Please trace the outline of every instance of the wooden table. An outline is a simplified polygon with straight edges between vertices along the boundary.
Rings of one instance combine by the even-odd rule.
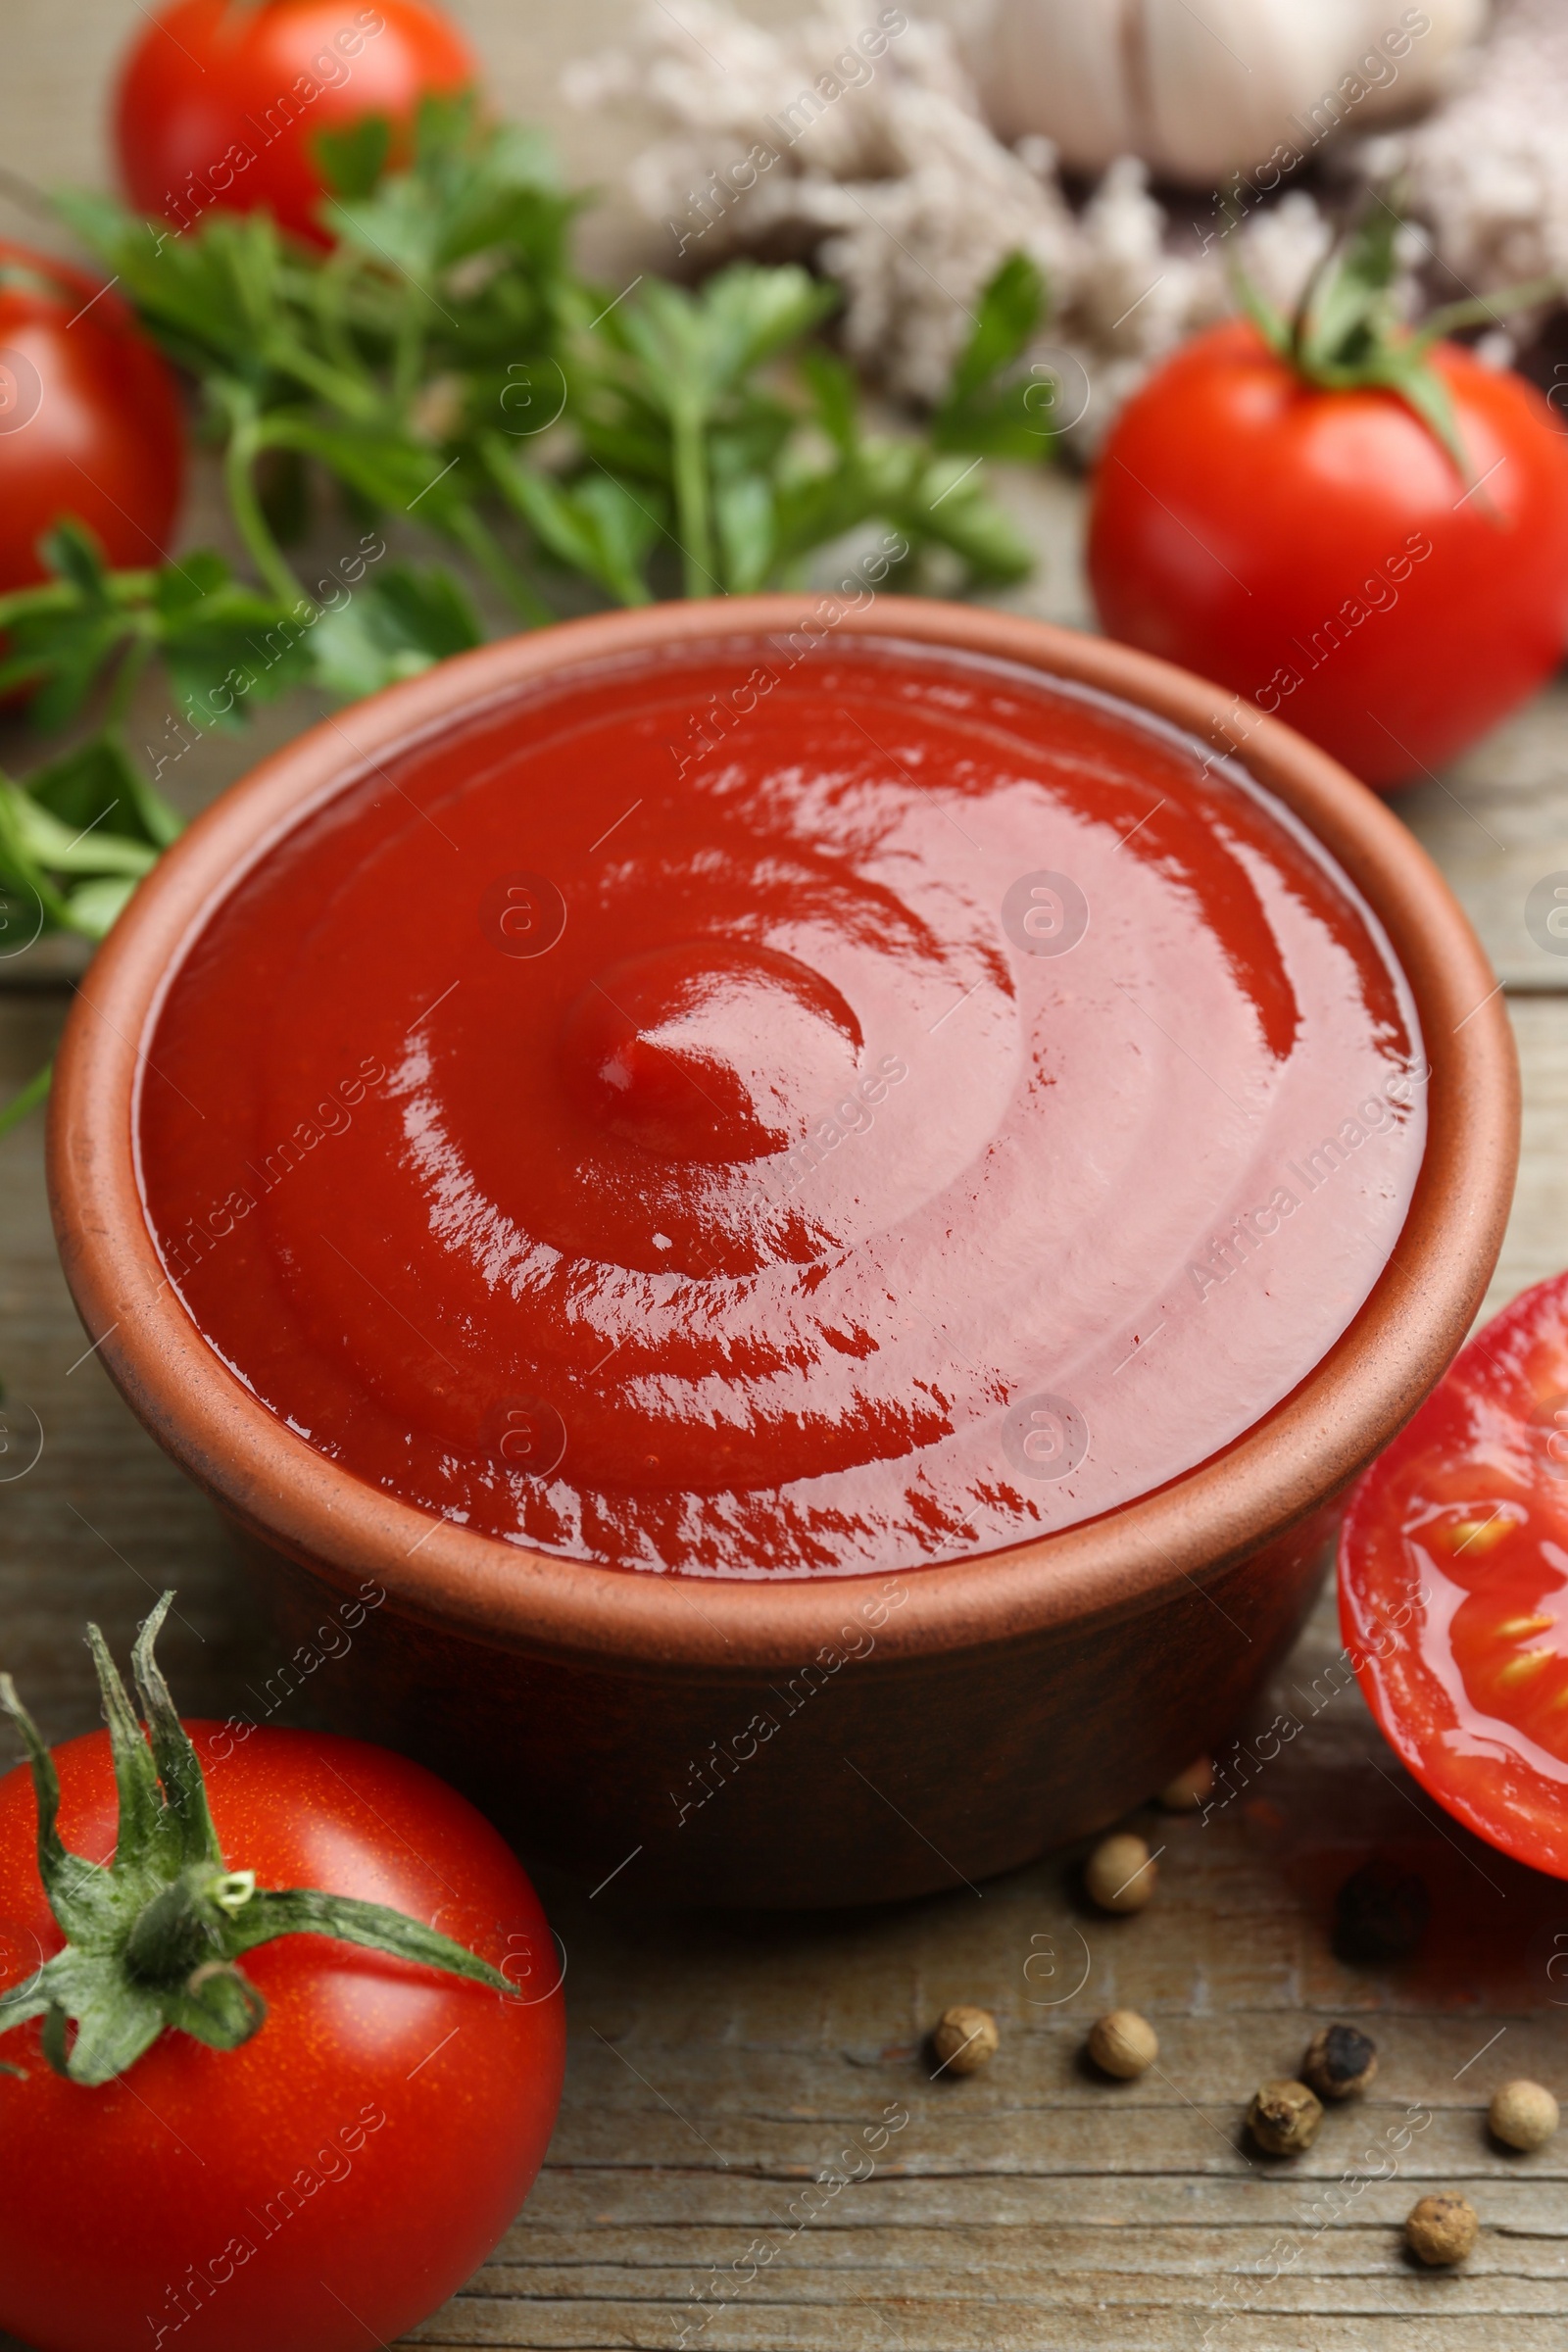
[[[1150,1812],[1133,1818],[1163,1850],[1157,1898],[1137,1918],[1108,1921],[1082,1906],[1070,1853],[980,1887],[883,1911],[811,1918],[650,1914],[644,1890],[541,1884],[569,1955],[570,2065],[562,2121],[536,2194],[491,2264],[411,2340],[445,2345],[833,2352],[1558,2352],[1568,2339],[1568,2135],[1533,2157],[1503,2157],[1482,2130],[1490,2090],[1508,2075],[1535,2074],[1566,2095],[1568,1889],[1510,1866],[1428,1805],[1383,1745],[1343,1671],[1328,1598],[1259,1713],[1291,1712],[1300,1733],[1205,1823]],[[95,1615],[122,1655],[153,1592],[172,1581],[182,1595],[165,1660],[188,1711],[226,1715],[273,1666],[272,1642],[207,1507],[142,1434],[85,1348],[54,1259],[36,1121],[0,1145],[0,1356],[18,1462],[41,1426],[43,1454],[0,1507],[0,1649],[52,1738],[98,1720],[80,1627]],[[1568,689],[1555,689],[1401,810],[1468,904],[1507,990],[1525,1073],[1525,1160],[1490,1310],[1568,1258],[1568,964],[1533,946],[1522,921],[1529,887],[1568,863]],[[96,115],[74,74],[99,74],[133,18],[125,0],[79,0],[71,43],[46,0],[16,0],[19,66],[2,96],[9,164],[44,178],[92,171]],[[1314,2025],[1337,2016],[1367,2023],[1383,2052],[1373,2096],[1329,2118],[1310,2155],[1285,2164],[1259,2158],[1239,2128],[1254,2083],[1296,2067]],[[1418,1960],[1384,1972],[1341,1965],[1327,1929],[1336,1886],[1373,1850],[1421,1870],[1434,1893],[1434,1924]],[[562,55],[625,23],[619,0],[569,12],[477,0],[466,12],[519,110]],[[60,961],[0,963],[0,1088],[7,1094],[47,1055],[67,1006]],[[1084,621],[1071,485],[1020,477],[1012,487],[1051,560],[1044,581],[1010,601],[1054,617]],[[1481,2244],[1460,2276],[1419,2275],[1401,2251],[1397,2225],[1418,2194],[1463,2188],[1483,2216]],[[1080,2053],[1092,2018],[1118,2002],[1143,2009],[1160,2033],[1158,2070],[1124,2087],[1095,2079]],[[942,2006],[960,1998],[993,2008],[1004,2038],[987,2073],[933,2080],[922,2038]],[[908,2116],[864,2179],[834,2188],[846,2149],[890,2107]],[[194,758],[181,789],[194,806],[254,753],[219,745]],[[1402,2151],[1393,2141],[1412,2106],[1432,2118]],[[212,535],[205,496],[191,536]]]
[[[1162,1852],[1157,1899],[1126,1921],[1086,1912],[1069,1853],[984,1886],[884,1911],[815,1918],[649,1914],[646,1889],[544,1887],[569,1956],[571,2070],[551,2160],[527,2210],[492,2262],[415,2341],[466,2346],[704,2346],[706,2352],[1008,2352],[1014,2347],[1305,2352],[1555,2352],[1568,2338],[1568,2153],[1506,2158],[1487,2144],[1481,2118],[1495,2082],[1524,2072],[1567,2089],[1568,1967],[1568,1889],[1510,1866],[1427,1804],[1382,1743],[1343,1670],[1328,1597],[1259,1714],[1292,1713],[1300,1733],[1205,1823],[1154,1813],[1134,1817]],[[172,1581],[182,1596],[165,1655],[187,1710],[226,1715],[273,1666],[272,1643],[207,1507],[142,1433],[88,1354],[53,1256],[36,1121],[0,1145],[2,1349],[18,1461],[41,1424],[42,1458],[7,1489],[0,1532],[3,1653],[53,1738],[89,1728],[98,1712],[79,1629],[94,1614],[122,1652],[155,1590]],[[1507,989],[1525,1072],[1525,1162],[1492,1307],[1568,1257],[1568,965],[1531,944],[1521,907],[1538,876],[1568,866],[1568,689],[1555,688],[1454,771],[1400,804],[1469,905]],[[1311,2155],[1284,2165],[1259,2158],[1238,2128],[1254,2083],[1295,2067],[1315,2024],[1339,2016],[1368,2021],[1384,2055],[1372,2097],[1330,2117]],[[1420,1870],[1434,1891],[1434,1923],[1420,1960],[1384,1973],[1341,1965],[1326,1932],[1336,1886],[1374,1849]],[[1397,2223],[1431,2186],[1463,2187],[1484,2218],[1481,2245],[1460,2277],[1418,2275],[1401,2251]],[[50,1051],[68,997],[24,958],[0,973],[0,1084],[9,1093]],[[1077,495],[1067,483],[1017,479],[1013,493],[1048,552],[1050,571],[1015,601],[1067,619],[1084,617],[1073,560]],[[1148,2013],[1162,2040],[1157,2073],[1114,2088],[1091,2076],[1080,2054],[1090,2021],[1118,2002]],[[941,2008],[961,1998],[997,2012],[1003,2047],[983,2076],[933,2080],[921,2039]],[[909,2117],[865,2179],[831,2187],[850,2142],[892,2104]],[[1389,2145],[1411,2105],[1432,2116],[1404,2152]],[[801,2191],[826,2174],[817,2214],[802,2227]]]

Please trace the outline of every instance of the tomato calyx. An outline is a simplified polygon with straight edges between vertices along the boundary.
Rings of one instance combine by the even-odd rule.
[[[1398,316],[1394,289],[1400,215],[1376,193],[1368,210],[1344,239],[1333,244],[1312,272],[1294,314],[1287,317],[1266,299],[1235,263],[1230,275],[1237,301],[1271,350],[1308,383],[1325,390],[1385,389],[1403,401],[1437,440],[1467,486],[1473,486],[1473,476],[1445,381],[1431,361],[1433,346],[1459,326],[1494,320],[1503,312],[1557,298],[1563,289],[1557,277],[1543,277],[1489,296],[1444,306],[1414,329]]]
[[[41,2016],[43,2053],[55,2072],[81,2085],[100,2085],[123,2074],[166,2029],[175,2029],[216,2049],[232,2050],[252,2038],[267,2020],[267,2002],[237,1965],[244,1953],[282,1936],[304,1933],[329,1936],[473,1981],[514,1999],[511,1983],[482,1957],[412,1918],[381,1905],[308,1888],[263,1889],[250,1870],[229,1868],[219,1845],[201,1766],[155,1658],[153,1645],[174,1595],[166,1592],[141,1628],[132,1652],[133,1677],[146,1721],[145,1733],[97,1626],[87,1634],[104,1701],[119,1801],[119,1829],[113,1861],[106,1866],[70,1853],[59,1834],[60,1784],[52,1757],[9,1676],[0,1675],[0,1702],[17,1723],[28,1752],[38,1817],[38,1867],[46,1898],[67,1944],[24,1982],[0,1993],[0,2034]]]

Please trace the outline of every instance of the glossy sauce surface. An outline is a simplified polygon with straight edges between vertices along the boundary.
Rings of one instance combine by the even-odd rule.
[[[355,1474],[464,1524],[581,1559],[704,1574],[851,1573],[987,1551],[1107,1510],[1213,1455],[1298,1385],[1362,1305],[1403,1222],[1425,1141],[1424,1062],[1409,995],[1374,920],[1325,856],[1257,787],[1128,708],[1000,665],[862,639],[802,655],[780,640],[741,640],[575,672],[379,761],[275,844],[213,913],[172,980],[149,1041],[136,1123],[147,1214],[187,1308],[225,1362],[282,1421]]]

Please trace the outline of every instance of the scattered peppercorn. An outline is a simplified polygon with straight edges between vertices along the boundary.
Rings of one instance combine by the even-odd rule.
[[[1263,2083],[1254,2094],[1248,2116],[1249,2128],[1260,2146],[1272,2154],[1293,2155],[1308,2147],[1315,2137],[1324,2113],[1322,2104],[1307,2085],[1295,2080],[1277,2080]]]
[[[1512,2148],[1529,2151],[1540,2147],[1556,2132],[1559,2123],[1559,2104],[1551,2092],[1536,2082],[1521,2079],[1504,2083],[1494,2095],[1489,2112],[1489,2126],[1494,2135]]]
[[[1160,1790],[1158,1802],[1166,1810],[1177,1812],[1197,1810],[1212,1792],[1214,1785],[1214,1769],[1211,1759],[1205,1755],[1198,1758]]]
[[[1309,2043],[1301,2069],[1301,2078],[1322,2099],[1336,2101],[1347,2099],[1365,2091],[1378,2072],[1376,2044],[1358,2030],[1339,2023],[1319,2030]]]
[[[1414,2206],[1405,2224],[1406,2244],[1422,2263],[1435,2267],[1452,2265],[1464,2260],[1474,2247],[1479,2230],[1478,2216],[1469,2201],[1461,2196],[1447,2193],[1425,2196]]]
[[[970,2075],[989,2063],[999,2045],[1000,2037],[994,2015],[977,2007],[959,2004],[948,2008],[942,2014],[932,2034],[932,2045],[939,2063],[939,2070],[957,2075]]]
[[[1352,1962],[1385,1962],[1406,1958],[1417,1948],[1425,1933],[1430,1913],[1430,1896],[1421,1877],[1381,1860],[1373,1860],[1361,1867],[1340,1888],[1336,1906],[1334,1947],[1340,1958]]]
[[[1118,1914],[1143,1909],[1153,1892],[1156,1869],[1146,1840],[1132,1833],[1111,1835],[1093,1850],[1085,1866],[1085,1887],[1092,1901],[1101,1909]]]
[[[1091,2030],[1088,2046],[1091,2059],[1103,2073],[1119,2080],[1132,2080],[1142,2075],[1156,2059],[1159,2047],[1155,2033],[1146,2019],[1131,2010],[1116,2010],[1099,2019]]]

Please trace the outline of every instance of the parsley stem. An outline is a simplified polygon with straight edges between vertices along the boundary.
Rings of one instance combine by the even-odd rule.
[[[104,732],[119,734],[122,727],[137,685],[154,650],[153,635],[145,627],[130,640],[110,691],[104,721]]]
[[[277,337],[267,353],[271,363],[341,413],[368,425],[376,422],[381,415],[381,399],[374,386],[340,368],[322,362],[293,337]]]
[[[17,621],[57,614],[73,614],[79,609],[80,591],[74,583],[58,576],[42,584],[14,591],[0,597],[0,629]],[[106,594],[115,606],[129,609],[146,604],[156,588],[158,573],[152,569],[110,572],[105,577]]]
[[[347,277],[357,265],[352,249],[339,247],[332,253],[314,278],[305,278],[306,296],[311,300],[322,342],[334,364],[345,376],[351,376],[363,367],[344,320],[344,302]]]
[[[44,1064],[0,1109],[0,1136],[4,1135],[27,1117],[49,1095],[52,1077],[52,1062]]]
[[[0,774],[0,895],[16,896],[19,891],[31,893],[41,908],[46,923],[55,928],[73,928],[68,903],[29,850],[17,814],[28,807],[23,788]]]
[[[230,433],[223,461],[224,484],[230,510],[247,550],[266,584],[287,609],[309,601],[291,570],[266,521],[254,485],[253,468],[262,444],[259,420],[248,396],[241,400],[237,392],[229,399]]]
[[[411,300],[404,304],[399,316],[394,346],[392,392],[399,415],[404,414],[419,387],[425,345],[423,328]]]
[[[527,579],[511,561],[473,508],[465,505],[454,512],[445,528],[463,546],[529,626],[548,626],[557,617]]]
[[[712,570],[707,456],[701,411],[688,401],[678,400],[671,406],[673,479],[678,526],[677,539],[683,562],[683,584],[686,597],[724,593]]]

